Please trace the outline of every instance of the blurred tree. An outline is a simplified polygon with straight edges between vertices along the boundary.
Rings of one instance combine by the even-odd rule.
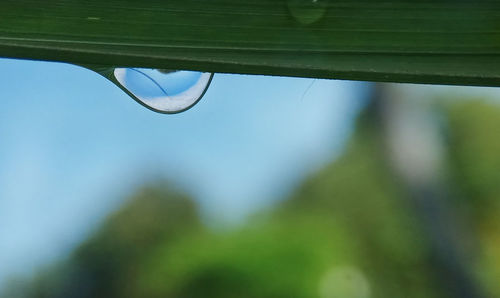
[[[455,204],[456,208],[460,210],[462,217],[470,222],[479,243],[465,243],[475,250],[475,254],[470,257],[477,261],[477,271],[484,282],[492,297],[500,297],[500,153],[500,109],[497,103],[484,101],[468,101],[450,105],[449,120],[450,131],[449,138],[450,163],[452,167],[452,172],[455,177],[457,191],[461,194]],[[478,261],[476,256],[482,256]]]
[[[295,211],[317,213],[328,213],[332,219],[346,227],[354,238],[362,254],[361,264],[373,286],[373,297],[435,297],[442,296],[437,285],[429,255],[429,243],[416,218],[411,204],[406,200],[401,199],[405,195],[401,187],[394,178],[386,162],[383,158],[385,151],[381,131],[376,123],[376,112],[373,106],[359,119],[357,131],[343,156],[318,174],[308,179],[285,206],[291,212]]]
[[[99,230],[79,247],[71,256],[67,262],[54,270],[47,276],[42,275],[36,282],[31,295],[35,297],[123,297],[122,293],[126,292],[132,278],[137,276],[137,269],[143,261],[156,247],[160,243],[167,243],[176,241],[180,237],[200,229],[201,225],[195,206],[191,200],[185,196],[171,191],[158,184],[145,187],[129,198],[128,203],[122,208],[108,218]]]
[[[228,233],[213,232],[202,235],[193,235],[174,245],[165,244],[158,249],[157,253],[150,256],[150,261],[145,264],[138,280],[134,297],[305,297],[316,297],[322,277],[332,268],[349,265],[354,258],[354,253],[349,247],[350,241],[348,235],[342,232],[337,226],[323,219],[298,215],[293,221],[264,218]]]

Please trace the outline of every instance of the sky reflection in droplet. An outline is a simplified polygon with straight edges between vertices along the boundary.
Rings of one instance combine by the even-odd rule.
[[[132,97],[148,107],[158,112],[171,113],[175,113],[184,111],[192,107],[202,98],[210,83],[212,77],[212,73],[205,73],[194,71],[186,71],[166,70],[142,68],[115,68],[113,74],[118,83],[129,92]]]

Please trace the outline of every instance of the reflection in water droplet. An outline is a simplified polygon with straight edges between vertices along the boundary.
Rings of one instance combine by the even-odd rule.
[[[316,22],[320,20],[324,15],[327,9],[327,0],[287,0],[287,4],[290,14],[300,23],[304,25],[308,25]]]
[[[113,72],[114,78],[122,88],[140,103],[155,111],[163,113],[176,113],[184,111],[195,105],[202,97],[208,88],[214,74],[194,71],[182,71],[162,69],[132,68],[115,68]]]

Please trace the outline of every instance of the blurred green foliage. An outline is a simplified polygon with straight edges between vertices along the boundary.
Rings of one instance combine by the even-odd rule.
[[[450,137],[449,147],[452,172],[455,176],[456,186],[461,196],[454,202],[457,208],[470,225],[479,242],[477,264],[476,270],[493,297],[500,297],[500,108],[497,104],[484,101],[475,101],[452,105],[449,113]]]
[[[358,122],[357,130],[343,156],[306,180],[290,197],[272,209],[253,217],[241,226],[221,230],[211,229],[201,223],[197,208],[191,199],[159,184],[146,186],[135,194],[65,261],[42,273],[23,290],[13,291],[20,297],[247,297],[343,297],[347,298],[386,297],[448,297],[438,280],[435,266],[430,255],[429,242],[402,187],[395,179],[383,158],[382,138],[368,111]],[[449,125],[449,157],[457,194],[452,204],[465,224],[472,227],[477,243],[471,251],[471,269],[491,297],[500,297],[500,183],[500,107],[480,101],[451,103],[446,109]]]

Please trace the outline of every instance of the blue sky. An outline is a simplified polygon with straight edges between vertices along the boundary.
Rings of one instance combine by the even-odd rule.
[[[176,115],[163,115],[152,112],[139,105],[111,83],[91,71],[67,64],[0,59],[1,102],[0,115],[0,265],[0,281],[10,273],[21,274],[27,273],[67,252],[92,230],[107,213],[117,207],[124,196],[143,183],[159,175],[165,177],[197,199],[207,218],[222,218],[229,221],[236,221],[286,195],[301,179],[339,154],[352,129],[353,122],[366,99],[367,84],[347,81],[315,80],[295,78],[217,74],[205,97],[192,110]]]

